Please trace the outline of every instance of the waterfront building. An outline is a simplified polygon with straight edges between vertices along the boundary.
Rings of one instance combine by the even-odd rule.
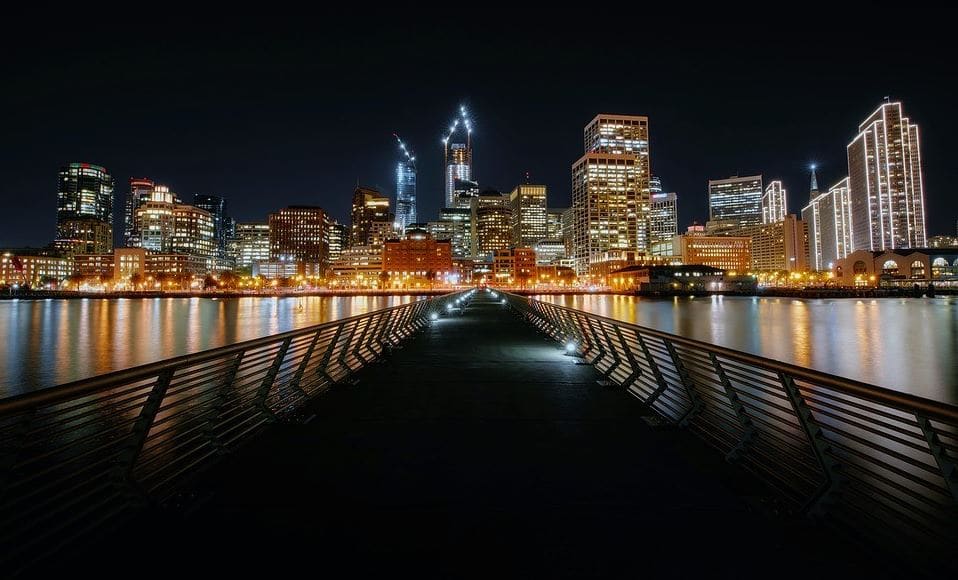
[[[520,184],[515,187],[508,198],[512,212],[511,220],[512,230],[512,245],[519,247],[531,247],[548,237],[547,218],[547,189],[545,185]]]
[[[71,163],[59,169],[57,200],[57,232],[55,246],[66,255],[88,252],[92,249],[93,253],[110,253],[113,248],[113,179],[104,167],[87,163]]]
[[[235,229],[235,223],[228,214],[226,200],[220,196],[201,194],[193,194],[193,206],[206,211],[210,214],[213,224],[214,256],[226,266],[233,266],[229,262],[229,255],[228,248],[230,240],[234,237]]]
[[[155,183],[152,179],[132,177],[129,181],[129,191],[125,200],[124,213],[124,234],[123,239],[126,247],[140,247],[140,236],[139,227],[136,221],[136,212],[139,207],[151,199],[154,191]]]
[[[781,221],[741,229],[740,235],[751,237],[751,259],[750,272],[803,272],[809,270],[809,259],[808,228],[807,223],[793,214],[788,214]]]
[[[218,257],[214,232],[213,218],[209,212],[191,205],[177,203],[175,195],[165,186],[156,184],[149,200],[140,204],[136,211],[135,223],[139,229],[139,241],[140,247],[158,254],[180,253],[201,258],[207,261],[207,271],[215,269]]]
[[[332,286],[355,287],[378,287],[382,285],[383,257],[383,249],[369,246],[354,246],[344,250],[338,259],[331,262]]]
[[[709,195],[710,221],[722,221],[729,220],[741,227],[760,225],[763,221],[762,205],[763,189],[763,180],[761,175],[755,175],[742,177],[734,176],[726,179],[712,180],[708,181]]]
[[[483,190],[479,195],[471,199],[470,211],[471,247],[470,256],[476,259],[491,259],[492,251],[510,247],[512,238],[511,209],[509,205],[509,197],[495,190]]]
[[[692,231],[682,235],[676,236],[675,246],[676,254],[680,257],[682,264],[691,265],[705,265],[720,268],[729,272],[744,273],[748,271],[751,266],[751,238],[747,236],[716,236],[706,235],[700,231]]]
[[[596,256],[613,249],[646,251],[648,246],[648,216],[650,208],[649,171],[649,134],[647,117],[599,114],[584,129],[584,155],[572,165],[573,253],[577,275],[587,274],[590,261]]]
[[[817,184],[812,173],[814,187],[809,204],[802,209],[802,218],[808,227],[810,268],[816,271],[830,271],[837,261],[844,258],[851,250],[851,206],[849,197],[848,178],[844,178],[830,187],[828,191],[821,193],[817,191]]]
[[[499,283],[524,286],[535,281],[536,275],[536,257],[535,252],[532,248],[524,247],[517,247],[508,249],[496,250],[493,254],[493,263],[492,276]]]
[[[322,208],[315,206],[289,206],[269,215],[270,259],[277,261],[290,261],[302,264],[316,264],[322,273],[329,264],[328,238],[326,233],[327,215]]]
[[[787,212],[787,206],[786,191],[780,180],[772,180],[766,188],[761,200],[762,214],[762,224],[768,224],[777,223],[783,220]]]
[[[950,284],[958,283],[958,248],[897,248],[899,249],[881,251],[859,250],[849,253],[844,259],[838,260],[832,269],[833,279],[838,285],[847,287],[864,286],[896,285],[910,287],[917,283],[923,284],[946,282]]]
[[[851,207],[851,247],[855,250],[881,250],[903,248],[921,248],[927,245],[926,234],[923,185],[918,126],[905,116],[900,102],[886,102],[881,105],[858,126],[859,134],[847,145],[849,199]]]
[[[417,177],[416,158],[397,135],[397,140],[403,155],[397,164],[396,209],[395,214],[396,228],[399,232],[403,232],[405,228],[417,221]]]
[[[664,257],[652,256],[632,250],[611,250],[596,257],[590,265],[588,275],[588,283],[604,286],[611,284],[610,280],[614,272],[628,267],[637,266],[665,265],[676,262],[670,257]]]
[[[440,208],[438,222],[430,222],[427,228],[429,234],[436,239],[447,239],[451,241],[453,258],[472,258],[472,231],[471,218],[472,212],[471,208],[453,208]]]
[[[939,235],[937,236],[932,236],[928,238],[928,248],[949,248],[958,247],[958,236],[949,236]]]
[[[329,256],[330,261],[338,259],[341,255],[343,251],[349,247],[349,229],[345,224],[341,224],[336,220],[327,214],[326,232]]]
[[[374,222],[387,222],[392,225],[394,218],[390,213],[390,203],[389,198],[376,189],[367,187],[357,187],[354,192],[352,201],[350,235],[350,246],[362,246],[371,244],[370,237]]]
[[[382,269],[388,279],[388,286],[407,286],[411,281],[424,280],[428,282],[442,281],[446,282],[453,273],[452,244],[448,241],[435,239],[424,233],[416,233],[401,239],[388,240],[384,245],[382,263]]]
[[[240,222],[235,225],[235,233],[230,246],[231,257],[237,268],[251,268],[256,261],[265,261],[270,259],[270,231],[269,224],[265,222]]]
[[[49,255],[42,250],[30,248],[15,250],[6,250],[0,253],[0,285],[15,285],[39,288],[49,284],[56,287],[71,275],[73,267],[73,258],[54,255]]]
[[[562,259],[566,258],[565,249],[565,244],[560,240],[541,240],[534,245],[536,255],[537,265],[557,264]]]
[[[669,292],[712,291],[728,290],[725,285],[725,272],[721,269],[703,265],[633,265],[611,273],[609,277],[609,285],[615,291]]]

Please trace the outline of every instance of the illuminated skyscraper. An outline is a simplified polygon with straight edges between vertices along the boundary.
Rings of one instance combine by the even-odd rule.
[[[298,262],[302,264],[320,264],[321,271],[325,272],[329,265],[328,237],[325,230],[327,222],[326,213],[322,208],[314,206],[289,206],[269,215],[270,256],[271,260]]]
[[[548,238],[547,219],[547,189],[545,185],[520,184],[512,191],[509,198],[512,212],[511,220],[512,224],[512,244],[516,247],[532,247],[540,241]]]
[[[216,256],[224,261],[227,257],[227,249],[229,241],[233,237],[235,225],[228,214],[226,201],[223,197],[212,195],[194,194],[193,206],[205,210],[210,213],[213,223],[215,250]]]
[[[770,182],[763,195],[761,200],[762,212],[762,224],[769,224],[781,222],[784,219],[787,212],[786,199],[786,191],[783,186],[781,181],[775,180]]]
[[[445,207],[455,207],[455,198],[456,180],[472,181],[472,155],[471,137],[472,129],[471,122],[464,107],[460,107],[459,115],[449,128],[449,132],[443,140],[445,155],[444,175],[445,187]]]
[[[397,165],[396,209],[395,213],[396,221],[396,229],[401,233],[411,224],[417,221],[416,197],[417,179],[416,158],[397,135],[395,135],[403,155]]]
[[[901,102],[886,102],[877,108],[859,127],[859,133],[847,147],[849,197],[851,204],[851,241],[853,249],[877,251],[901,248],[919,248],[927,245],[924,206],[924,196],[918,126],[904,116]]]
[[[648,247],[648,216],[650,208],[648,118],[644,116],[628,116],[599,114],[584,129],[585,154],[572,165],[573,254],[576,273],[581,276],[588,275],[590,261],[607,251],[616,249],[646,251]]]
[[[242,268],[250,268],[257,261],[268,261],[270,257],[269,224],[261,222],[253,222],[249,223],[236,223],[235,234],[231,244],[231,256],[237,267]]]
[[[851,251],[851,206],[849,198],[848,179],[847,177],[830,187],[828,191],[823,193],[813,190],[809,204],[802,209],[802,218],[808,225],[810,267],[816,271],[829,271],[837,261],[845,258]]]
[[[354,192],[352,203],[350,233],[350,246],[365,246],[370,245],[371,234],[373,229],[373,222],[387,222],[392,226],[393,220],[389,210],[390,203],[389,198],[376,189],[367,187],[357,187]]]
[[[155,252],[166,254],[171,253],[191,255],[207,260],[208,269],[214,269],[215,261],[218,256],[213,216],[206,210],[190,205],[177,203],[178,197],[165,185],[155,185],[149,200],[140,204],[135,213],[135,220],[140,232],[139,247]]]
[[[136,178],[134,177],[129,179],[129,191],[125,200],[124,213],[124,245],[127,247],[139,247],[140,243],[140,234],[138,226],[136,223],[136,210],[144,203],[150,200],[156,183],[152,179],[144,178]]]
[[[113,228],[113,179],[104,167],[85,163],[71,163],[59,169],[59,176],[57,200],[57,238],[54,244],[62,251],[70,254],[83,253],[111,253],[113,248],[112,232]]]
[[[762,224],[763,219],[762,212],[763,180],[761,175],[740,177],[732,177],[727,179],[709,180],[709,195],[710,221],[719,222],[728,222],[740,228]]]
[[[651,199],[649,219],[650,245],[665,242],[671,242],[677,232],[677,194],[673,192],[664,193],[660,191],[651,194]]]

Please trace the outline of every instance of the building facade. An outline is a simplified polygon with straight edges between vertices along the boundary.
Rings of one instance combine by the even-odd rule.
[[[677,194],[673,192],[657,192],[651,194],[649,221],[650,250],[654,249],[655,245],[662,242],[671,241],[678,232],[677,199]]]
[[[695,233],[677,236],[675,246],[683,264],[690,265],[705,265],[740,274],[748,271],[751,266],[751,238],[746,236],[708,236]]]
[[[152,179],[132,177],[129,181],[129,191],[125,200],[124,213],[124,234],[123,238],[125,247],[140,247],[140,241],[139,228],[136,222],[136,212],[140,205],[150,200],[153,194],[155,183]]]
[[[739,227],[746,227],[759,225],[763,223],[762,201],[763,195],[763,182],[761,174],[742,177],[734,176],[727,179],[709,180],[709,200],[710,216],[709,221],[726,221],[734,222]]]
[[[374,222],[384,222],[393,223],[393,217],[390,213],[390,205],[389,198],[374,188],[362,187],[357,187],[354,192],[352,201],[350,235],[350,245],[355,246],[370,245],[370,236]]]
[[[397,164],[396,206],[395,211],[396,227],[399,232],[404,232],[409,225],[417,222],[417,201],[416,197],[417,185],[417,179],[416,158],[400,139],[399,144],[403,156]]]
[[[849,197],[848,178],[846,177],[830,187],[828,191],[821,193],[814,191],[809,204],[802,209],[802,219],[807,224],[809,240],[809,267],[816,271],[830,271],[838,260],[844,259],[851,250],[851,206]]]
[[[444,158],[445,208],[455,207],[456,180],[472,181],[472,160],[471,127],[467,118],[464,115],[454,123],[449,134],[443,139],[444,149]]]
[[[388,240],[383,248],[382,269],[394,281],[411,278],[418,279],[426,279],[430,281],[444,280],[453,273],[452,247],[450,242],[437,240],[428,235],[419,233],[408,236],[403,239]]]
[[[573,256],[577,275],[587,274],[590,260],[601,253],[614,249],[633,249],[646,252],[648,244],[648,216],[650,208],[649,169],[649,130],[647,117],[599,114],[584,129],[585,154],[572,165]]]
[[[786,191],[781,181],[777,180],[772,180],[766,188],[761,200],[762,214],[762,224],[768,224],[777,223],[783,220],[787,212],[787,206]]]
[[[289,206],[269,215],[270,260],[297,262],[301,264],[317,264],[322,272],[329,264],[328,238],[326,234],[327,215],[322,208],[314,206]]]
[[[113,179],[104,167],[87,163],[71,163],[59,169],[57,199],[57,232],[55,245],[60,250],[70,255],[85,252],[90,249],[90,241],[92,236],[95,253],[110,253],[113,248]],[[98,228],[92,225],[93,220],[104,225]],[[108,229],[109,235],[100,235],[104,228]]]
[[[254,262],[261,261],[266,261],[270,259],[270,231],[269,224],[265,222],[242,222],[235,225],[235,233],[230,246],[231,257],[237,268],[251,268]]]
[[[33,251],[4,251],[0,256],[0,285],[19,286],[27,286],[31,288],[39,288],[47,284],[57,286],[71,275],[73,267],[73,259],[52,255],[46,255]]]
[[[519,247],[531,247],[540,241],[548,238],[547,201],[547,189],[545,185],[522,184],[515,187],[509,197],[509,202],[512,213],[511,219],[512,231],[512,245]]]
[[[803,272],[809,270],[809,240],[807,223],[793,214],[788,214],[780,221],[741,230],[741,234],[751,236],[751,262],[749,270],[753,272]]]
[[[218,259],[225,262],[229,260],[229,254],[228,249],[230,240],[234,238],[235,222],[228,216],[226,200],[222,197],[204,194],[194,194],[192,206],[206,211],[210,214],[213,224],[214,255]]]
[[[905,116],[900,102],[887,102],[878,107],[859,127],[859,133],[847,147],[849,200],[851,205],[851,244],[853,249],[878,251],[902,248],[921,248],[927,246],[921,157],[918,126]]]

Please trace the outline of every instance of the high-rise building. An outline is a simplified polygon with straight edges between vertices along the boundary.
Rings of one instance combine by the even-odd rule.
[[[851,206],[849,198],[848,178],[846,177],[830,187],[827,192],[819,193],[816,189],[811,192],[811,201],[802,209],[802,220],[808,224],[809,252],[809,267],[817,271],[830,271],[835,264],[851,253]]]
[[[215,242],[213,216],[207,211],[197,207],[176,202],[177,196],[166,186],[156,184],[149,200],[141,203],[135,212],[134,220],[139,232],[138,247],[161,254],[184,254],[209,260],[209,269],[214,269],[214,262],[218,256]]]
[[[647,251],[648,243],[647,223],[650,206],[649,169],[649,134],[647,117],[599,114],[584,129],[585,154],[573,164],[572,208],[574,217],[573,254],[577,275],[588,275],[590,259],[612,249]]]
[[[302,264],[312,264],[319,265],[320,271],[325,271],[329,264],[328,237],[325,232],[327,221],[326,213],[322,208],[314,206],[289,206],[269,215],[270,255],[271,260],[296,262]]]
[[[567,208],[555,208],[547,210],[547,238],[551,240],[563,240],[562,230],[562,216]]]
[[[154,191],[155,183],[152,179],[131,177],[129,181],[129,191],[125,200],[124,215],[124,245],[127,247],[140,247],[140,235],[139,228],[136,222],[136,210],[144,203],[150,200]]]
[[[807,223],[792,213],[775,222],[741,229],[741,234],[751,237],[751,260],[750,271],[754,272],[805,271],[809,270],[809,240]]]
[[[112,230],[113,226],[113,179],[104,167],[85,163],[72,163],[59,169],[57,204],[57,235],[55,246],[67,254],[86,253],[111,253],[113,248]],[[101,235],[107,230],[109,235]],[[91,220],[99,222],[95,225]]]
[[[270,247],[269,224],[264,222],[236,223],[235,234],[230,245],[232,259],[238,268],[251,268],[254,262],[261,261],[268,261],[270,257]]]
[[[477,196],[472,198],[470,207],[471,213],[470,219],[471,235],[471,257],[475,259],[491,260],[492,251],[510,247],[512,240],[512,231],[511,210],[509,204],[509,196],[501,194],[498,190],[484,190]]]
[[[417,221],[417,202],[416,198],[417,180],[416,158],[397,135],[396,137],[403,155],[397,165],[396,212],[395,210],[396,228],[399,232],[403,232],[409,225]]]
[[[453,204],[448,207],[461,208],[470,208],[473,199],[479,196],[480,190],[478,182],[470,180],[454,179]]]
[[[350,246],[363,246],[370,245],[370,235],[373,222],[388,222],[392,224],[394,220],[390,213],[390,205],[389,198],[376,189],[367,187],[357,187],[353,193],[350,233]]]
[[[193,206],[209,212],[213,222],[213,233],[216,257],[222,260],[226,260],[229,241],[233,238],[234,223],[228,214],[226,200],[220,196],[201,194],[193,194]]]
[[[761,175],[740,177],[734,176],[727,179],[709,180],[709,193],[710,221],[730,221],[735,223],[740,227],[760,225],[763,221],[762,212],[763,182]]]
[[[444,159],[445,207],[455,207],[455,198],[456,180],[472,181],[472,151],[471,138],[472,130],[471,121],[467,115],[464,107],[460,107],[459,115],[450,127],[449,133],[443,140],[445,155]]]
[[[449,239],[452,244],[453,259],[468,258],[472,256],[472,243],[471,208],[440,208],[439,212],[438,227],[433,228],[428,232],[438,239]],[[437,222],[429,222],[434,224]]]
[[[787,213],[786,196],[786,192],[780,180],[772,180],[766,188],[761,200],[762,216],[762,223],[767,224],[776,223],[782,221]]]
[[[651,194],[651,198],[649,218],[649,225],[650,245],[654,246],[656,244],[672,240],[677,233],[677,194],[673,192],[657,192]]]
[[[649,184],[650,194],[653,195],[659,193],[663,193],[663,191],[661,183],[661,179],[657,176],[650,176]]]
[[[326,229],[330,262],[339,259],[342,254],[349,246],[348,242],[349,238],[349,228],[344,224],[340,224],[339,222],[327,215],[327,227]]]
[[[851,205],[851,243],[854,250],[881,251],[895,249],[920,248],[926,246],[926,233],[923,186],[918,126],[904,116],[901,102],[886,102],[880,106],[859,125],[859,133],[847,147],[849,197]]]
[[[545,185],[520,184],[515,187],[509,196],[512,213],[512,245],[518,247],[532,247],[540,241],[548,238],[547,217],[547,189]]]

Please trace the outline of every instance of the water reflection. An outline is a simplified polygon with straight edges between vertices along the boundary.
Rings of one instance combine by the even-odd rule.
[[[867,300],[827,299],[810,300],[785,298],[711,297],[656,299],[614,295],[576,295],[572,296],[543,296],[539,299],[585,310],[613,318],[811,368],[926,397],[958,404],[958,298],[920,299],[871,299]]]
[[[409,296],[308,297],[250,297],[223,299],[191,298],[43,300],[0,300],[0,337],[5,338],[0,350],[0,397],[9,396],[154,361],[364,313],[416,300]]]

